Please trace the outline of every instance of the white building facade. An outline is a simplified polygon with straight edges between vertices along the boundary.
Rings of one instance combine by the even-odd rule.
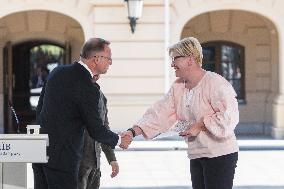
[[[195,36],[213,55],[216,69],[222,67],[223,51],[219,49],[225,45],[236,47],[240,49],[241,70],[240,113],[240,123],[237,131],[242,134],[262,134],[271,135],[276,138],[284,138],[284,39],[284,13],[282,9],[284,2],[280,0],[144,0],[143,12],[142,17],[138,20],[135,33],[131,34],[128,17],[124,0],[0,0],[0,106],[0,124],[2,131],[9,132],[6,125],[12,117],[6,103],[16,98],[22,93],[17,93],[17,74],[25,71],[20,58],[25,51],[20,47],[46,42],[57,45],[69,52],[67,62],[78,60],[80,49],[85,40],[91,37],[100,37],[109,40],[111,44],[113,59],[113,64],[107,74],[100,79],[101,86],[108,99],[110,124],[113,130],[124,130],[132,126],[135,122],[152,103],[163,95],[175,78],[170,66],[166,51],[167,46],[187,36]]]
[[[124,130],[132,126],[135,122],[151,104],[163,95],[175,78],[166,52],[167,46],[187,36],[193,36],[199,39],[207,53],[205,59],[210,67],[225,74],[226,66],[233,65],[226,53],[230,52],[237,55],[232,56],[237,63],[238,78],[242,78],[237,83],[239,97],[240,121],[237,132],[241,134],[250,134],[271,135],[275,138],[284,139],[284,14],[283,10],[284,1],[280,0],[144,0],[143,13],[137,24],[134,35],[130,30],[127,9],[123,0],[0,0],[0,108],[0,129],[2,133],[10,133],[15,131],[12,120],[13,116],[8,106],[9,100],[14,105],[16,110],[20,115],[28,117],[32,113],[25,111],[21,113],[17,107],[18,98],[32,98],[30,91],[22,91],[24,83],[21,78],[30,77],[29,68],[29,50],[36,45],[47,43],[64,49],[65,64],[78,60],[81,45],[89,38],[94,37],[104,38],[110,41],[113,57],[113,64],[107,74],[100,79],[101,87],[108,99],[110,125],[113,130]],[[0,176],[1,183],[0,188],[25,188],[27,180],[26,176],[26,166],[22,164],[0,164],[2,170]]]

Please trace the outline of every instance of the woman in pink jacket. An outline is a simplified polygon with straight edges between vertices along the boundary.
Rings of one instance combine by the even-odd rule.
[[[233,185],[233,180],[238,157],[239,150],[235,135],[234,130],[239,120],[238,104],[235,91],[229,82],[221,76],[212,72],[206,71],[201,68],[202,64],[202,48],[198,40],[192,37],[188,37],[180,41],[169,48],[169,53],[172,58],[172,62],[171,66],[175,69],[175,73],[178,78],[172,85],[168,93],[160,100],[155,103],[147,110],[143,116],[132,128],[129,129],[124,133],[133,137],[142,134],[145,138],[150,139],[174,127],[180,128],[185,127],[186,129],[178,134],[185,137],[188,147],[188,156],[190,159],[190,169],[193,189],[231,189]]]

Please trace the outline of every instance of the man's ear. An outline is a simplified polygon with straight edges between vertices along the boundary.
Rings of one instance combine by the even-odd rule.
[[[97,57],[93,57],[93,58],[89,60],[91,65],[93,64],[93,66],[96,66],[98,61],[98,58]]]

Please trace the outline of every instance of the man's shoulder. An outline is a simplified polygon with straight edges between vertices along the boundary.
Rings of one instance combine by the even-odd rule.
[[[68,77],[74,78],[74,79],[79,81],[84,80],[84,81],[87,80],[89,81],[91,78],[89,74],[85,68],[83,66],[76,62],[75,62],[72,64],[60,66],[58,66],[58,72],[60,72],[62,74],[67,76]]]
[[[51,76],[55,76],[61,74],[59,75],[66,73],[67,73],[69,72],[67,71],[72,69],[73,65],[59,65],[53,69],[49,75]]]

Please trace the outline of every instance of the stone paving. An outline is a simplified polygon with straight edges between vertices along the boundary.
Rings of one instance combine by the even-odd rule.
[[[120,167],[120,174],[115,178],[110,178],[111,168],[102,154],[102,170],[101,189],[191,189],[191,185],[189,169],[189,161],[186,154],[186,144],[182,141],[142,141],[138,140],[133,142],[129,150],[124,151],[116,148],[116,154]],[[239,156],[239,160],[234,182],[234,189],[284,189],[284,140],[272,140],[262,139],[252,140],[242,139],[238,140],[241,150]],[[33,188],[32,170],[28,166],[28,188]]]
[[[157,189],[191,189],[191,185],[189,169],[189,161],[187,157],[184,144],[179,141],[159,141],[154,142],[144,141],[134,141],[129,151],[125,151],[119,150],[115,152],[120,165],[120,173],[117,177],[112,179],[109,175],[111,171],[110,167],[106,162],[105,158],[103,155],[101,189]],[[234,189],[284,189],[284,177],[283,173],[284,167],[284,140],[239,140],[239,144],[241,149],[239,156],[239,160],[234,182]]]

